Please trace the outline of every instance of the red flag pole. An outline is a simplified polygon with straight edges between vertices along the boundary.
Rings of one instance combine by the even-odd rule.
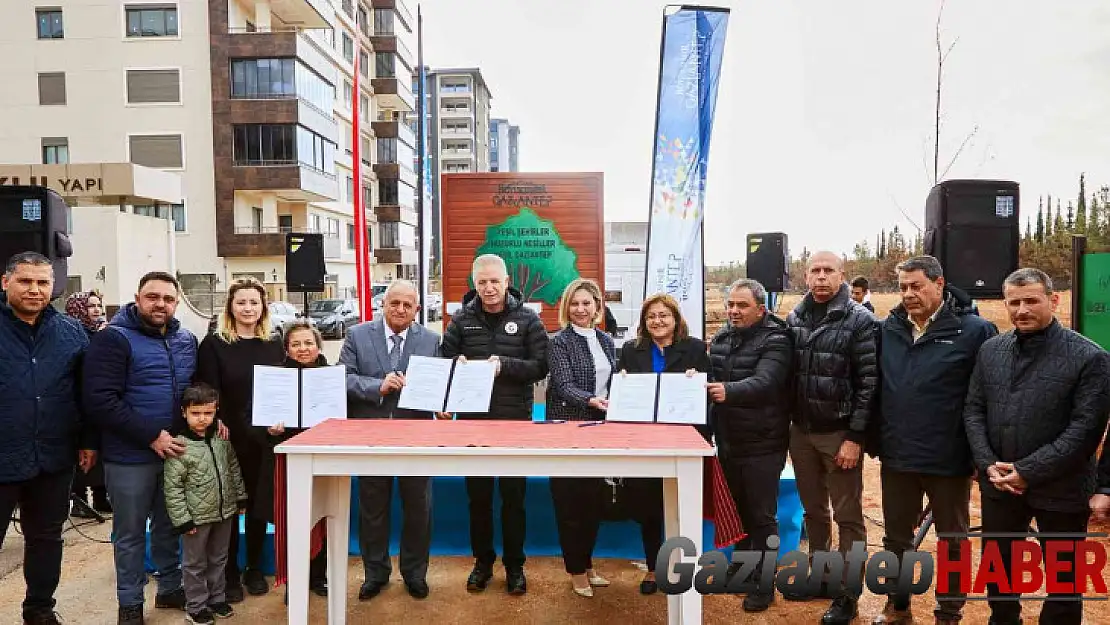
[[[360,104],[361,97],[360,84],[360,59],[361,43],[355,51],[353,62],[354,74],[353,80],[352,125],[352,148],[353,156],[352,171],[354,180],[352,201],[353,205],[355,230],[356,274],[356,286],[361,321],[369,321],[372,317],[372,299],[367,222],[362,193],[361,162]],[[359,25],[356,13],[356,30]]]

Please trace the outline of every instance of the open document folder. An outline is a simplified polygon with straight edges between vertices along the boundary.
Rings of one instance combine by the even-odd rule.
[[[345,366],[335,366],[308,368],[291,368],[255,365],[252,412],[252,425],[266,427],[281,423],[288,428],[309,428],[331,418],[347,419],[347,412]]]
[[[495,378],[495,363],[484,360],[469,360],[462,362],[453,359],[418,356],[411,356],[405,374],[405,384],[398,401],[398,408],[435,412],[472,413],[488,412]]]
[[[706,425],[707,421],[707,373],[698,373],[688,377],[685,373],[613,374],[610,384],[609,402],[605,420],[612,421]]]

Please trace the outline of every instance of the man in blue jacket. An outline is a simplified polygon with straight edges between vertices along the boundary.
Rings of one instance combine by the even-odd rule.
[[[96,462],[95,436],[81,419],[79,408],[79,367],[88,342],[86,331],[50,306],[54,277],[51,261],[39,253],[27,252],[14,255],[5,266],[0,297],[0,480],[0,547],[17,504],[20,511],[20,528],[25,540],[24,573],[27,589],[22,608],[23,622],[28,625],[56,625],[54,594],[59,583],[63,548],[62,532],[69,508],[69,491],[77,461],[85,472]]]
[[[885,535],[883,548],[899,555],[913,548],[914,529],[922,513],[922,495],[928,497],[938,533],[966,534],[969,530],[969,505],[973,464],[963,418],[964,401],[981,344],[998,333],[992,323],[972,313],[972,303],[967,294],[945,283],[941,263],[932,256],[917,256],[904,261],[896,269],[903,302],[882,322],[880,349],[880,413],[878,421],[878,448],[873,450],[882,460],[881,477]],[[892,596],[874,623],[913,623],[909,596]],[[938,596],[934,617],[937,624],[954,624],[960,620],[965,599],[959,595]],[[959,559],[959,540],[950,542],[950,557]]]
[[[145,537],[148,518],[151,525],[151,557],[157,570],[158,590],[154,607],[184,609],[185,601],[180,564],[180,543],[167,514],[163,490],[163,459],[182,455],[185,447],[171,435],[179,409],[180,396],[189,385],[195,371],[197,339],[173,317],[179,300],[179,285],[173,276],[163,272],[151,272],[142,277],[134,303],[129,303],[115,315],[107,328],[94,336],[86,356],[91,365],[84,370],[83,399],[87,414],[100,426],[106,485],[114,510],[113,537],[120,625],[143,625],[143,593],[147,578],[145,568]]]

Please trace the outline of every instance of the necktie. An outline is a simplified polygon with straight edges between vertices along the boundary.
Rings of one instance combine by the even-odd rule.
[[[398,370],[401,357],[402,347],[402,337],[397,334],[393,334],[390,338],[392,339],[393,345],[389,355],[391,368],[394,370]]]

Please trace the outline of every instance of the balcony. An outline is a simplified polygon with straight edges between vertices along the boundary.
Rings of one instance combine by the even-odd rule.
[[[402,206],[394,205],[379,204],[375,209],[375,213],[379,222],[398,222],[408,224],[414,226],[418,225],[418,215],[416,211]]]
[[[410,30],[415,29],[416,22],[415,18],[407,5],[407,0],[371,0],[372,9],[393,9],[396,13]]]
[[[441,137],[449,137],[470,138],[474,136],[472,130],[469,126],[461,127],[446,127],[446,126],[441,129],[440,133]]]
[[[373,254],[377,263],[381,264],[410,265],[418,264],[419,256],[418,251],[414,249],[398,248],[386,248],[378,246],[374,249]]]
[[[448,118],[471,117],[473,110],[469,107],[446,107],[440,109],[440,118]]]
[[[234,10],[228,12],[228,22],[231,27],[246,28],[248,22],[254,25],[257,30],[262,31],[270,27],[282,27],[306,29],[331,28],[331,17],[334,12],[327,0],[272,0],[265,2],[247,1],[236,5]]]
[[[234,235],[221,249],[232,257],[277,256],[284,256],[286,235],[290,233],[305,234],[317,233],[315,229],[308,228],[239,226],[234,229]],[[337,233],[323,233],[323,252],[325,259],[341,259],[343,254],[341,236]]]
[[[415,97],[410,88],[408,79],[388,78],[373,78],[371,83],[380,108],[411,112],[415,110]]]
[[[300,163],[278,162],[240,162],[233,167],[234,189],[242,191],[272,191],[279,192],[285,201],[334,201],[338,199],[338,187],[335,176]]]
[[[376,175],[376,179],[384,179],[382,180],[395,179],[400,180],[408,185],[415,188],[417,184],[415,172],[411,169],[409,165],[401,165],[394,163],[377,163],[373,165],[373,170]]]
[[[471,85],[468,83],[440,83],[440,94],[446,97],[473,96],[473,91]]]
[[[416,59],[412,52],[400,37],[393,34],[389,34],[375,33],[370,39],[375,52],[380,53],[391,52],[395,53],[408,73],[411,73],[412,69],[416,67]]]
[[[441,152],[441,158],[445,160],[461,160],[463,159],[468,160],[473,159],[475,154],[474,151],[468,148],[465,149],[457,148],[451,149],[443,149]]]
[[[416,139],[415,132],[405,123],[397,121],[383,121],[381,122],[373,122],[372,126],[376,137],[383,138],[398,138],[401,142],[415,149],[416,145]]]

